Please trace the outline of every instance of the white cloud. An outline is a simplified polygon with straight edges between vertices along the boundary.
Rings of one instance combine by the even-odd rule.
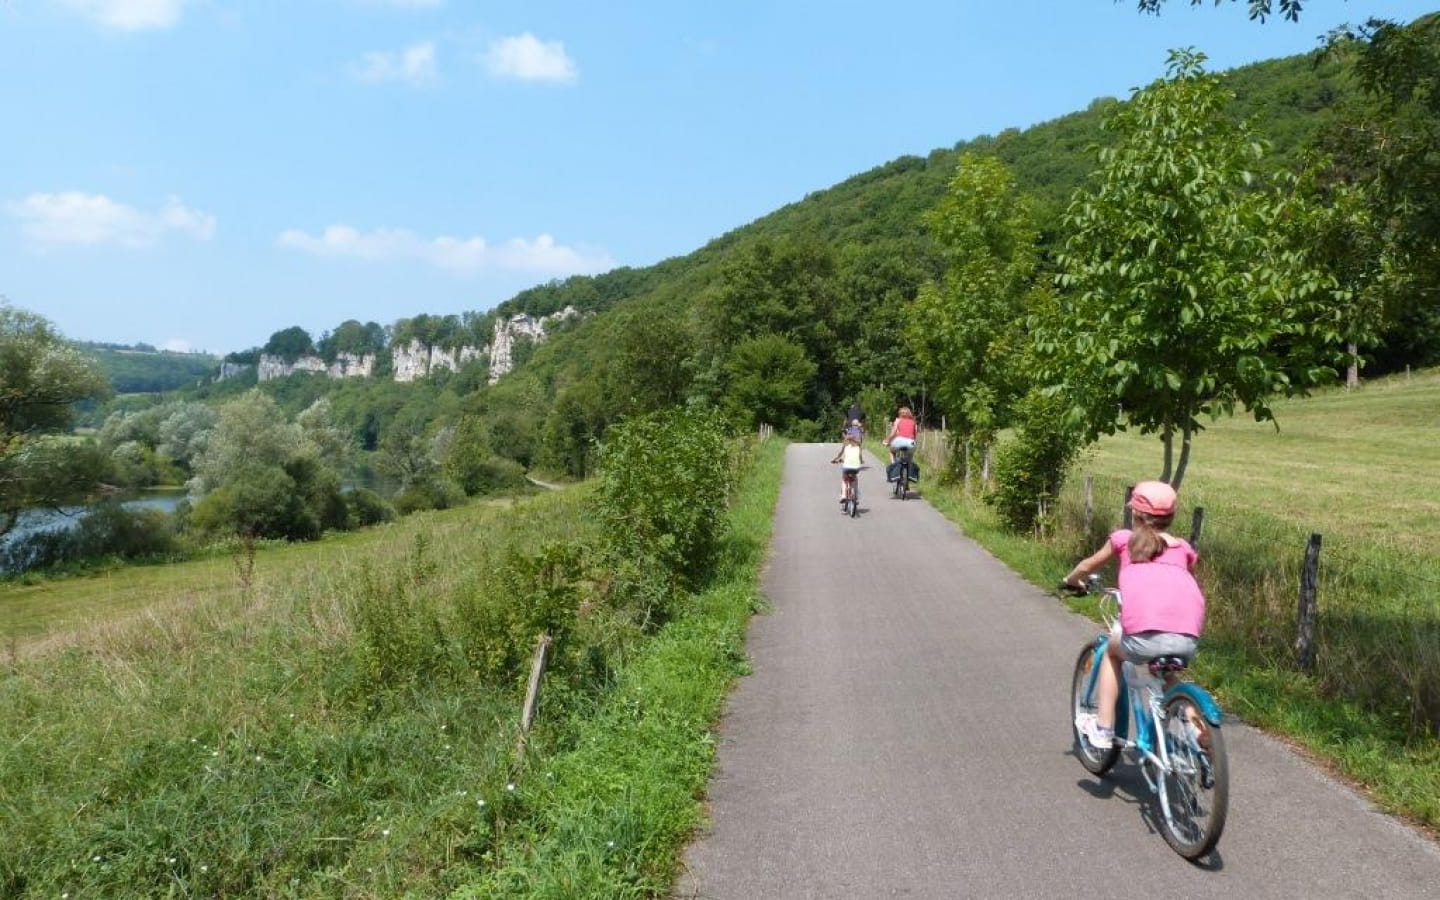
[[[360,61],[350,67],[351,74],[359,80],[370,83],[403,82],[416,86],[433,82],[437,76],[436,50],[433,43],[426,42],[413,45],[397,52],[374,52],[365,54]]]
[[[164,341],[161,348],[167,351],[181,353],[190,353],[193,349],[191,342],[183,338],[171,338]]]
[[[577,80],[578,72],[574,61],[567,55],[562,42],[542,42],[528,32],[517,36],[507,37],[492,43],[485,55],[485,62],[491,74],[497,77],[529,81],[544,81],[570,84]]]
[[[214,234],[217,220],[213,215],[187,207],[176,197],[172,197],[158,210],[148,212],[112,200],[105,195],[67,192],[57,194],[33,193],[22,200],[7,205],[8,212],[20,221],[22,233],[39,249],[64,244],[95,245],[110,244],[128,248],[141,248],[153,246],[169,233],[187,234],[199,240],[209,240]]]
[[[419,260],[444,269],[462,272],[495,269],[544,273],[553,275],[601,272],[615,267],[616,263],[607,253],[557,244],[549,234],[541,234],[533,240],[516,238],[494,246],[479,236],[463,238],[444,236],[425,238],[405,229],[380,228],[366,233],[347,225],[332,225],[316,236],[297,229],[286,230],[276,239],[279,246],[329,258],[354,258],[372,261]]]
[[[62,4],[88,19],[109,28],[126,31],[170,28],[179,21],[184,7],[191,0],[57,0]]]

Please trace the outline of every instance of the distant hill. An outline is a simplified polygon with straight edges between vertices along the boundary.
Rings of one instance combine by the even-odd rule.
[[[91,342],[77,342],[76,347],[96,360],[117,394],[165,392],[192,385],[198,381],[215,375],[219,362],[217,357],[202,353],[182,353],[159,350],[147,344],[126,345]]]

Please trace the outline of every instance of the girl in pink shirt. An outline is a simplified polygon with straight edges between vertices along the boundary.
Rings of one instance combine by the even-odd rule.
[[[1133,530],[1117,530],[1097,552],[1076,565],[1063,581],[1074,587],[1113,558],[1119,557],[1118,585],[1123,600],[1119,640],[1112,639],[1098,678],[1098,715],[1079,724],[1088,741],[1099,750],[1111,747],[1119,680],[1119,666],[1123,658],[1139,664],[1158,656],[1171,655],[1189,658],[1194,655],[1204,620],[1206,602],[1192,571],[1198,555],[1189,543],[1168,533],[1175,514],[1176,492],[1166,483],[1148,480],[1135,486],[1129,503],[1135,523]]]

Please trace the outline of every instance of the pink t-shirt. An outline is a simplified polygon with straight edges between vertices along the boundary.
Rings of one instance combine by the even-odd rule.
[[[916,425],[916,421],[912,418],[898,418],[894,424],[894,432],[896,437],[905,438],[914,440],[917,432]]]
[[[1169,546],[1149,563],[1135,563],[1130,560],[1128,544],[1132,531],[1123,529],[1110,534],[1110,543],[1120,561],[1118,583],[1123,599],[1121,626],[1125,634],[1132,634],[1144,631],[1161,631],[1200,636],[1205,616],[1205,598],[1191,572],[1198,555],[1192,546],[1181,538],[1175,546]]]

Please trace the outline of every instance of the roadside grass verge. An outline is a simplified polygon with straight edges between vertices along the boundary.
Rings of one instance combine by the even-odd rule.
[[[1336,391],[1276,406],[1281,429],[1240,420],[1221,420],[1197,438],[1197,459],[1183,489],[1175,533],[1189,535],[1194,506],[1205,506],[1198,575],[1208,599],[1207,628],[1194,676],[1216,692],[1228,710],[1284,737],[1339,773],[1366,788],[1380,805],[1435,830],[1440,827],[1440,578],[1440,556],[1428,544],[1440,523],[1440,486],[1428,472],[1440,431],[1440,376],[1428,372],[1418,378],[1385,380],[1353,393]],[[1122,435],[1101,442],[1077,465],[1054,509],[1044,539],[1004,532],[989,509],[954,486],[927,489],[927,498],[971,536],[1033,583],[1049,589],[1079,557],[1089,554],[1120,521],[1125,485],[1158,472],[1158,440]],[[1314,667],[1298,671],[1294,652],[1300,566],[1310,531],[1324,533],[1319,584],[1319,618]],[[1085,475],[1094,475],[1094,515],[1088,533],[1084,526],[1082,487]],[[1082,599],[1070,605],[1093,616],[1093,607]]]
[[[730,510],[731,520],[714,579],[619,675],[616,687],[593,717],[580,726],[569,749],[531,754],[515,790],[513,819],[495,854],[497,868],[454,894],[454,898],[635,898],[665,896],[674,884],[680,848],[703,817],[701,798],[714,761],[713,727],[732,680],[746,670],[744,643],[746,624],[758,605],[757,581],[767,548],[783,463],[783,443],[771,441],[761,445]]]

